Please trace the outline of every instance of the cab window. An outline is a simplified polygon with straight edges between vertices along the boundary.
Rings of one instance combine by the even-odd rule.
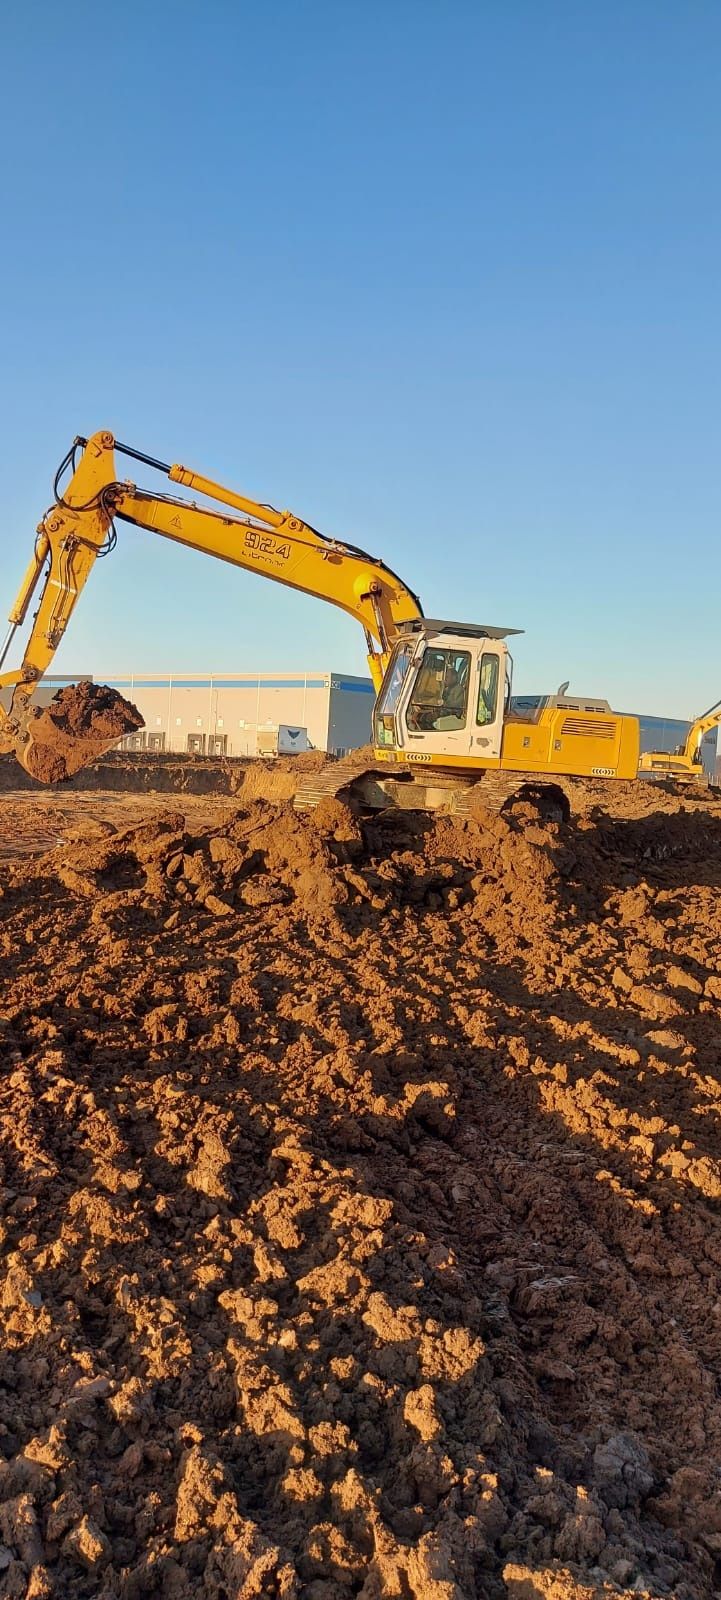
[[[467,651],[426,647],[417,675],[406,714],[407,726],[411,732],[460,730],[465,727],[468,703],[471,656]]]
[[[412,647],[409,643],[396,648],[395,656],[392,661],[380,693],[377,710],[381,713],[393,714],[397,709],[399,699],[412,654]]]
[[[479,690],[476,721],[479,726],[484,726],[494,722],[497,714],[500,658],[496,653],[484,652],[482,657],[479,678]]]
[[[395,742],[394,715],[397,709],[406,675],[410,665],[413,649],[412,643],[397,646],[385,678],[375,710],[374,719],[375,738],[378,745],[393,746]]]

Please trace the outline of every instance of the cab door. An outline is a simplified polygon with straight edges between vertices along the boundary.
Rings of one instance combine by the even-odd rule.
[[[507,652],[494,641],[483,644],[477,660],[475,676],[475,692],[473,697],[469,727],[470,743],[468,749],[469,754],[476,759],[498,759],[501,754],[503,728],[506,664]]]
[[[467,758],[469,749],[469,726],[475,699],[475,650],[465,639],[452,644],[445,635],[437,643],[427,640],[406,684],[402,709],[404,751],[411,762],[426,762],[435,757],[449,756]]]

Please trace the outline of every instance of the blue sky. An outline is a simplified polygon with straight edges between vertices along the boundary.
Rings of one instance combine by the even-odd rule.
[[[571,686],[606,696],[619,708],[687,716],[721,694],[719,634],[721,165],[721,9],[695,0],[607,0],[603,6],[540,0],[203,0],[127,0],[121,9],[30,0],[3,13],[0,56],[2,376],[0,388],[0,606],[9,610],[59,460],[73,436],[103,427],[163,459],[178,460],[378,553],[420,593],[427,613],[520,627],[516,684],[526,690]],[[122,671],[364,670],[363,633],[342,612],[123,527],[118,551],[95,570],[55,662],[59,670],[106,676]]]

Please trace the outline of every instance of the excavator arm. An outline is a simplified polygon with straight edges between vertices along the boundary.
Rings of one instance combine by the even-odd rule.
[[[419,599],[385,564],[353,546],[325,536],[288,511],[280,511],[236,493],[180,465],[170,465],[117,442],[109,432],[98,432],[88,439],[77,438],[55,479],[55,501],[38,526],[35,548],[9,619],[10,629],[0,655],[2,668],[16,630],[25,622],[33,598],[39,589],[39,601],[19,668],[0,674],[0,689],[12,690],[9,710],[0,718],[0,752],[15,749],[21,760],[34,689],[51,664],[95,561],[109,552],[116,538],[115,523],[124,521],[337,605],[357,619],[365,630],[371,674],[377,692],[401,624],[423,616]],[[169,480],[222,505],[223,511],[166,493],[152,493],[117,478],[115,454],[123,454],[165,474]],[[60,490],[61,473],[72,464],[70,483]]]
[[[721,699],[692,723],[683,750],[683,756],[693,764],[701,766],[701,745],[706,734],[713,728],[721,723]]]

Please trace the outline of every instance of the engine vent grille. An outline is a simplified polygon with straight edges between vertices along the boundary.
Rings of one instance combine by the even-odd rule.
[[[616,725],[613,721],[598,719],[593,719],[576,716],[567,716],[564,720],[561,727],[561,735],[567,735],[583,737],[592,737],[609,740],[613,740],[616,733]]]

